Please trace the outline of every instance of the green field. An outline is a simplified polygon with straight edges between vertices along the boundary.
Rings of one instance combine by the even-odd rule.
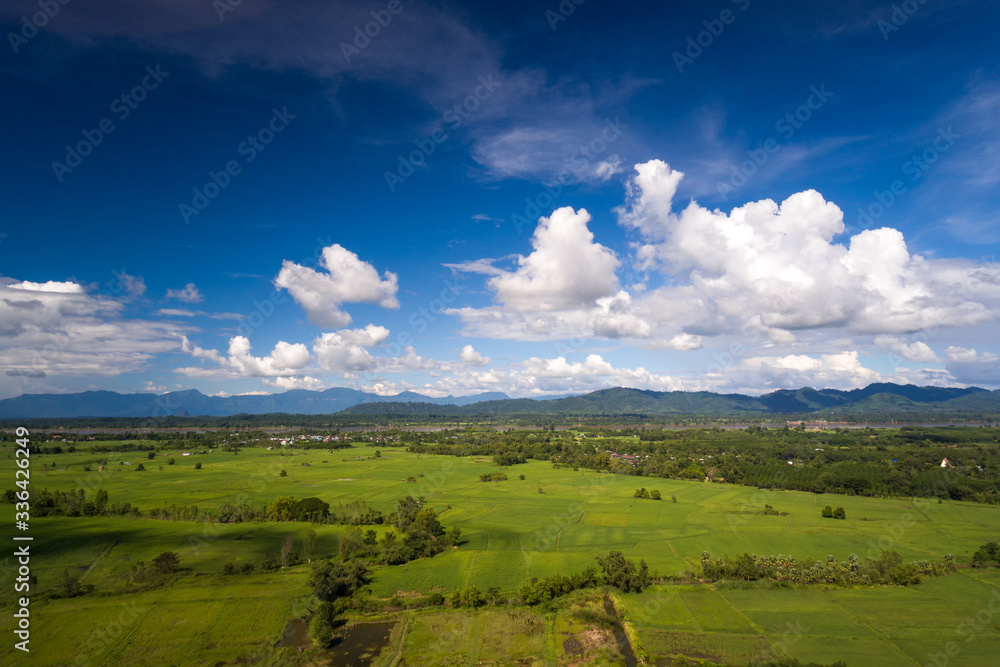
[[[950,552],[964,565],[978,546],[1000,533],[1000,508],[954,501],[892,500],[816,494],[567,470],[534,460],[508,469],[508,481],[480,483],[478,475],[498,470],[488,458],[418,455],[385,446],[376,460],[371,448],[285,452],[246,448],[236,455],[219,451],[182,457],[180,452],[162,452],[151,462],[143,453],[100,455],[79,452],[32,458],[32,484],[35,488],[106,490],[112,502],[129,502],[141,508],[197,505],[203,511],[240,499],[258,505],[279,496],[318,497],[333,505],[359,500],[388,513],[404,495],[424,496],[446,527],[461,527],[463,545],[432,558],[375,570],[371,594],[383,598],[497,586],[510,596],[529,578],[576,571],[595,564],[594,557],[615,548],[664,575],[697,570],[700,554],[787,554],[797,558],[878,554],[879,549],[896,549],[907,559],[938,559]],[[36,601],[32,607],[32,655],[15,651],[10,640],[0,650],[2,664],[215,664],[258,652],[281,665],[292,649],[270,652],[289,620],[304,613],[308,603],[307,564],[269,573],[223,576],[222,564],[256,561],[276,552],[288,533],[299,543],[310,528],[319,534],[318,556],[334,555],[341,527],[291,523],[216,524],[145,519],[52,517],[31,520],[32,566],[42,592],[51,589],[65,569],[81,571],[95,592],[80,598]],[[850,664],[923,665],[954,640],[960,651],[947,664],[993,665],[1000,646],[1000,614],[994,619],[986,604],[1000,610],[1000,579],[995,571],[964,570],[911,588],[829,589],[734,588],[704,585],[660,586],[622,597],[644,648],[655,658],[683,654],[737,665],[782,648],[792,657],[829,662],[842,658]],[[426,638],[452,632],[459,645],[439,647],[442,652],[493,657],[499,649],[516,659],[559,662],[559,623],[520,620],[531,630],[522,639],[499,631],[508,611],[491,609],[477,612],[411,612],[400,652],[402,664],[440,664],[413,657]],[[133,564],[166,550],[177,551],[183,571],[169,585],[137,595],[121,595],[121,582]],[[3,604],[13,605],[13,560],[2,561]],[[14,486],[11,446],[0,448],[0,471]],[[846,508],[846,522],[821,518],[819,510],[828,503]],[[661,491],[664,501],[636,499],[632,492],[640,486]],[[0,504],[0,523],[13,527],[14,506]],[[971,636],[955,630],[964,619],[980,617]],[[7,613],[0,626],[9,638],[14,624]],[[785,516],[757,514],[767,503]],[[99,473],[98,460],[106,456],[109,464]]]

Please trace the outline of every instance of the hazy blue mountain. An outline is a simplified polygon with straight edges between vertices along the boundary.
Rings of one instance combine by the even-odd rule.
[[[923,387],[880,383],[849,391],[807,388],[775,391],[758,397],[706,392],[662,392],[625,388],[609,388],[585,394],[546,399],[528,398],[512,399],[496,391],[471,396],[432,398],[409,390],[393,396],[381,396],[347,388],[332,388],[324,391],[292,390],[274,395],[207,396],[196,390],[171,392],[158,396],[152,393],[122,394],[106,391],[92,391],[73,394],[38,394],[0,400],[0,418],[200,416],[283,413],[307,415],[330,414],[346,411],[353,415],[404,416],[537,415],[555,419],[589,416],[650,416],[665,417],[743,415],[814,414],[818,418],[864,419],[892,415],[1000,415],[1000,392],[976,388]]]
[[[507,395],[497,392],[489,392],[473,396],[433,398],[413,392],[406,392],[393,396],[381,396],[347,388],[334,388],[322,391],[293,390],[271,395],[244,395],[225,397],[207,396],[196,390],[169,392],[158,396],[151,393],[123,394],[107,391],[93,391],[70,394],[28,394],[0,401],[0,418],[73,417],[142,417],[175,415],[204,416],[228,416],[238,414],[288,413],[293,414],[332,414],[364,402],[419,402],[440,405],[465,405],[478,401],[507,399]]]

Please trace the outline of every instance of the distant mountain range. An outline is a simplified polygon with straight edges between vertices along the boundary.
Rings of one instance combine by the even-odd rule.
[[[478,402],[463,406],[435,406],[417,403],[359,404],[345,410],[346,414],[409,417],[429,416],[438,417],[484,415],[542,415],[556,417],[600,417],[633,416],[670,418],[697,417],[792,415],[807,415],[817,419],[865,420],[879,417],[904,418],[962,416],[980,418],[1000,415],[1000,392],[976,388],[948,388],[878,383],[854,390],[817,389],[780,390],[757,397],[738,394],[719,394],[708,392],[661,392],[623,388],[614,388],[553,400],[512,399]]]
[[[636,416],[674,418],[687,417],[808,415],[818,419],[863,420],[882,417],[901,418],[965,417],[978,419],[1000,416],[1000,392],[976,388],[925,387],[880,383],[853,390],[815,389],[781,390],[758,396],[704,392],[660,392],[623,388],[604,389],[586,394],[548,399],[512,399],[497,391],[462,397],[434,398],[408,391],[394,396],[381,396],[347,388],[334,388],[323,391],[293,390],[278,394],[219,397],[205,395],[195,389],[158,395],[150,393],[121,394],[105,390],[70,394],[35,394],[0,400],[0,419],[96,417],[214,416],[279,413],[309,415],[341,413],[347,415],[389,417],[439,417],[536,415],[554,418]]]
[[[239,414],[257,414],[280,413],[313,415],[336,413],[365,402],[411,402],[424,404],[461,406],[476,402],[509,399],[508,395],[498,392],[489,392],[471,396],[434,398],[407,391],[394,396],[382,396],[347,388],[332,388],[324,391],[294,390],[268,395],[207,396],[196,390],[170,392],[160,395],[149,393],[124,394],[108,391],[92,391],[70,394],[27,394],[12,398],[0,400],[0,418],[134,417],[185,416],[229,416]]]

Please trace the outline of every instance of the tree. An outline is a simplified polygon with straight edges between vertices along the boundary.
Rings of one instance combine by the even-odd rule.
[[[330,601],[349,596],[370,581],[370,575],[366,566],[359,560],[344,562],[333,562],[328,560],[314,562],[308,582],[317,598],[323,601]]]
[[[329,515],[330,504],[316,497],[310,497],[298,500],[295,504],[292,513],[297,521],[317,521],[321,520]]]
[[[833,518],[833,510],[831,506],[825,506],[821,511],[822,517],[827,518]]]
[[[461,529],[457,526],[453,526],[449,534],[449,539],[450,543],[454,546],[458,546],[460,543]]]
[[[267,519],[274,521],[291,521],[295,515],[296,502],[292,496],[281,496],[272,501],[268,506],[267,511]]]
[[[361,529],[356,526],[350,526],[341,537],[338,544],[338,553],[343,561],[350,560],[363,544]]]
[[[661,494],[659,490],[658,490],[653,489],[650,493],[650,498],[656,500],[661,500]]]
[[[644,586],[640,573],[633,562],[626,559],[620,551],[612,551],[604,558],[596,557],[602,569],[604,583],[616,587],[625,592],[640,592]],[[647,579],[645,585],[648,585],[648,569],[643,576]]]
[[[157,572],[164,574],[169,574],[173,572],[177,569],[179,562],[179,557],[175,552],[169,551],[164,551],[153,559],[152,562]]]
[[[398,501],[396,515],[396,527],[401,531],[405,531],[414,521],[420,508],[420,504],[409,495]]]
[[[462,593],[462,601],[465,606],[475,608],[481,606],[485,601],[482,595],[476,586],[471,586]]]
[[[838,519],[846,519],[846,513],[843,507],[837,507],[833,512],[833,518]]]
[[[311,563],[312,556],[315,552],[317,544],[317,535],[315,530],[310,530],[307,534],[303,546],[303,553],[307,561]]]
[[[283,542],[280,553],[280,558],[282,567],[287,567],[294,547],[294,538],[292,534],[287,534]]]
[[[200,469],[202,468],[202,464],[201,462],[197,462],[194,467],[196,469]]]
[[[381,458],[381,454],[380,450],[376,450],[374,454],[374,458],[379,459],[377,458]]]
[[[150,451],[147,455],[147,458],[151,460],[155,459],[156,454],[154,451]]]
[[[436,512],[429,506],[418,511],[414,521],[414,526],[432,536],[436,537],[444,534],[444,529],[437,518]]]
[[[330,600],[326,600],[321,603],[316,613],[310,621],[310,635],[315,642],[324,648],[328,648],[333,642],[333,631],[337,625],[336,617],[340,610],[340,606],[337,602]]]
[[[145,471],[146,469],[144,465],[145,464],[139,463],[137,467],[136,466],[136,471]]]
[[[168,458],[167,463],[169,465],[174,465],[175,463],[175,459],[173,458]]]
[[[285,477],[287,476],[287,472],[285,469],[281,469],[279,473],[279,477]]]
[[[490,586],[486,591],[484,596],[486,601],[491,604],[498,604],[501,600],[501,590],[499,586]]]
[[[972,557],[972,564],[979,567],[985,567],[991,564],[1000,565],[1000,544],[994,541],[990,541],[980,546],[974,553]]]
[[[80,594],[80,584],[79,582],[81,574],[77,573],[70,573],[68,569],[64,569],[58,585],[58,591],[61,596],[66,597],[74,597]]]

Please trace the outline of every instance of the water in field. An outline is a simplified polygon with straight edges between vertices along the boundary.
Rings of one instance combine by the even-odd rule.
[[[388,644],[395,622],[385,622],[383,623],[365,623],[345,626],[337,634],[334,645],[329,652],[331,660],[328,664],[338,667],[368,667]]]
[[[309,634],[309,623],[303,619],[294,619],[287,625],[283,639],[275,646],[279,648],[283,647],[304,648],[311,646],[311,640]]]
[[[613,634],[619,651],[624,659],[626,667],[637,667],[638,661],[633,651],[630,643],[620,622],[616,622],[613,628]],[[618,618],[618,614],[610,597],[605,596],[603,600],[605,611],[613,618]]]

